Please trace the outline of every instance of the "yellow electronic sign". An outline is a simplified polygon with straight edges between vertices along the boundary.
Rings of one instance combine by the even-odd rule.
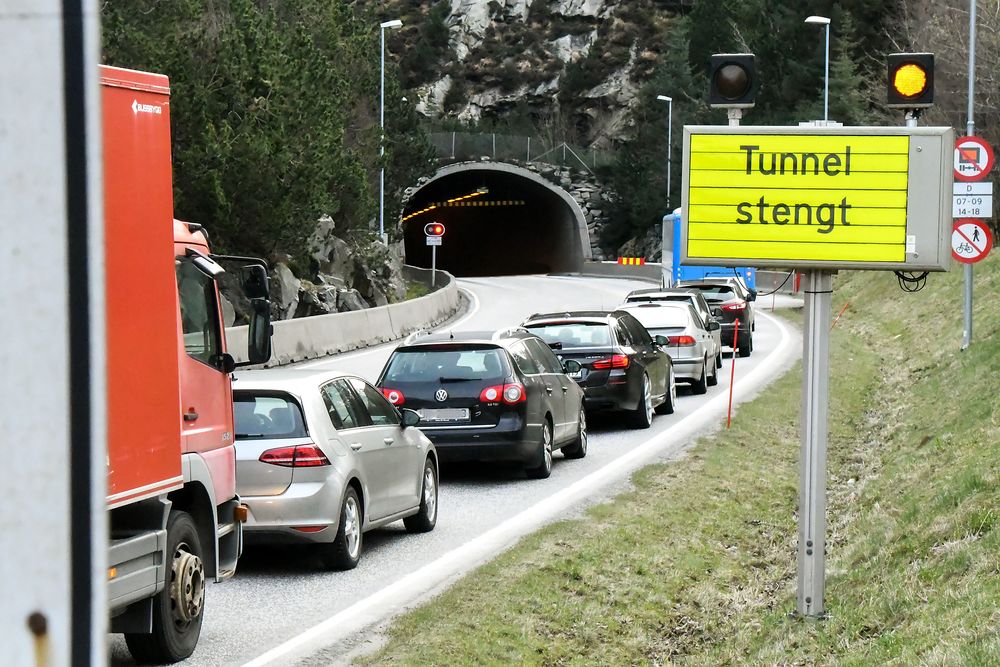
[[[943,162],[945,128],[920,128],[938,132],[916,136],[906,128],[815,128],[686,128],[683,218],[685,225],[683,256],[688,263],[744,265],[827,266],[897,268],[919,263],[915,230],[907,228],[915,204],[911,199],[915,189],[934,189],[933,197],[922,191],[919,206],[932,209],[923,213],[923,249],[940,246],[941,234],[946,214],[942,192],[950,177]],[[941,269],[939,259],[925,256],[922,261]],[[917,182],[913,181],[915,166],[919,167]]]

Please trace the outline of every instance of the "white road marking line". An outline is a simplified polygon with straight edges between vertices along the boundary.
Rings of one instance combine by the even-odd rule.
[[[243,667],[261,667],[278,663],[287,664],[291,656],[300,657],[329,646],[367,627],[403,612],[426,598],[429,593],[441,588],[507,549],[523,537],[563,514],[580,500],[592,496],[595,491],[682,443],[725,412],[729,394],[720,392],[668,429],[646,440],[626,454],[526,509],[485,533],[446,553],[437,559],[246,663]],[[786,354],[792,335],[787,326],[778,319],[761,312],[760,316],[776,324],[781,334],[779,343],[753,370],[741,379],[741,387],[734,392],[740,398],[751,395],[775,377],[771,377],[789,358]]]

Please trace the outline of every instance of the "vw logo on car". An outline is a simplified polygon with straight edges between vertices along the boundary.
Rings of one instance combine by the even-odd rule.
[[[435,399],[439,402],[443,402],[447,400],[448,396],[448,392],[444,389],[438,389],[435,394]]]

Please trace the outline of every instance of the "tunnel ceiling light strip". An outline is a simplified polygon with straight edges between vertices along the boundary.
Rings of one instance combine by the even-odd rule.
[[[401,219],[401,222],[405,222],[410,219],[416,216],[430,211],[438,208],[438,204],[431,204],[431,205],[423,209],[417,211],[406,216]]]
[[[444,208],[445,207],[479,207],[484,206],[488,207],[499,206],[521,206],[525,205],[525,200],[496,200],[474,201],[463,201],[458,199],[441,202],[435,202],[433,206]]]

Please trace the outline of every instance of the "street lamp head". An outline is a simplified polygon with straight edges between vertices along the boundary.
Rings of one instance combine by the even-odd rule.
[[[661,101],[672,102],[672,98],[668,96],[661,95],[657,95],[656,99]]]
[[[380,24],[380,28],[385,29],[398,28],[402,26],[402,21],[397,19],[396,20],[392,20],[384,22]]]
[[[804,22],[808,24],[823,25],[829,25],[831,22],[830,18],[819,16],[813,15],[806,18]]]

